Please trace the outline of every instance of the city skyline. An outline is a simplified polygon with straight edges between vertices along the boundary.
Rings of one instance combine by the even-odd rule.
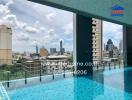
[[[73,13],[46,6],[34,3],[24,0],[23,1],[17,0],[9,0],[11,1],[5,0],[1,0],[0,3],[0,24],[10,24],[13,30],[13,51],[17,51],[22,52],[27,51],[34,52],[35,45],[38,44],[39,48],[43,46],[49,50],[52,47],[59,49],[59,45],[58,44],[60,40],[63,40],[64,46],[66,49],[67,50],[72,51],[73,49]],[[119,39],[121,35],[122,26],[103,21],[103,30],[104,42],[110,38],[112,38],[115,45],[116,45],[120,44],[118,42],[122,39]],[[27,9],[29,10],[24,10],[23,7]],[[109,26],[111,26],[111,29],[109,29]],[[114,38],[113,35],[116,35]],[[37,10],[35,9],[39,9],[39,11]],[[26,51],[25,49],[26,47]]]

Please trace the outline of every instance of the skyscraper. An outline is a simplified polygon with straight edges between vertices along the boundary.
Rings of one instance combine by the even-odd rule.
[[[106,51],[109,51],[109,57],[112,58],[113,56],[114,45],[111,39],[110,38],[107,42],[106,49]]]
[[[63,51],[62,40],[60,42],[60,55],[63,55]]]
[[[102,58],[102,21],[98,19],[93,18],[93,63],[97,63],[101,62]]]
[[[113,51],[114,45],[111,39],[110,38],[107,42],[106,49],[106,51]]]
[[[123,52],[123,40],[120,40],[119,46],[119,50],[122,54]]]
[[[38,50],[38,45],[36,45],[36,54],[40,53],[38,52],[39,48]]]
[[[12,32],[11,28],[6,26],[7,25],[0,25],[0,64],[12,64]]]
[[[124,59],[123,58],[123,40],[120,40],[119,47],[120,58]]]
[[[63,55],[65,52],[65,48],[62,48]]]
[[[106,51],[106,45],[104,43],[104,51]]]

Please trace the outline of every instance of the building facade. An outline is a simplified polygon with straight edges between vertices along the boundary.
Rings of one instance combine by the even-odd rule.
[[[119,50],[122,55],[123,53],[123,40],[120,40],[119,46]]]
[[[45,59],[41,59],[41,63],[43,68],[45,68],[46,73],[50,74],[53,73],[53,69],[54,71],[54,73],[63,73],[64,72],[64,68],[67,69],[71,69],[72,67],[72,65],[69,65],[68,62],[68,56],[62,55],[55,56],[51,55],[53,56],[49,56]]]
[[[28,73],[37,74],[39,75],[40,74],[41,66],[41,62],[38,60],[33,60],[35,61],[30,60],[28,62],[27,60],[24,64],[23,62],[24,67]]]
[[[44,48],[40,48],[40,55],[39,53],[40,57],[42,57],[48,56],[48,50],[47,52],[46,48],[42,47]]]
[[[60,44],[60,55],[63,55],[64,52],[63,43],[61,39]]]
[[[11,28],[6,26],[7,25],[0,25],[0,64],[9,64],[7,65],[12,64],[12,32]]]
[[[114,45],[111,39],[110,38],[107,42],[106,49],[106,51],[113,51]]]
[[[92,42],[93,46],[93,63],[97,63],[101,62],[102,58],[102,21],[98,19],[94,19],[93,17],[93,23],[92,21],[93,27],[92,25],[93,30],[92,34],[93,32],[93,44]]]
[[[57,53],[56,48],[50,48],[50,55],[53,55]]]

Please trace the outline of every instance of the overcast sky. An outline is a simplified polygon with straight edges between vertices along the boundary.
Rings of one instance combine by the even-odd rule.
[[[68,50],[72,51],[73,47],[73,13],[67,11],[61,10],[54,8],[42,5],[35,3],[30,2],[25,0],[0,0],[0,24],[4,24],[9,25],[12,27],[13,31],[13,41],[12,45],[13,47],[13,51],[17,51],[21,52],[26,51],[34,52],[35,51],[35,47],[36,43],[39,47],[43,47],[43,46],[49,50],[49,48],[54,47],[58,49],[59,47],[59,41],[62,40],[63,40],[63,46]],[[121,41],[122,35],[122,26],[114,24],[107,22],[103,22],[104,42],[105,42],[110,38],[112,38],[113,42],[118,46],[119,42],[120,39]]]

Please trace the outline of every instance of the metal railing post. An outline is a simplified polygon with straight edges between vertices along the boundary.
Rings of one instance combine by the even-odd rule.
[[[25,69],[25,84],[27,84],[27,73]]]
[[[73,76],[75,76],[74,72],[75,70],[73,65],[73,67]]]
[[[54,69],[53,67],[52,74],[52,78],[54,81]]]
[[[109,70],[111,70],[110,63],[109,64]]]
[[[97,70],[98,72],[98,67],[99,67],[97,63]]]
[[[103,70],[105,70],[105,64],[103,62]]]
[[[65,79],[65,65],[64,68],[64,72],[63,76]]]
[[[120,64],[120,60],[119,63],[119,69],[121,67]]]
[[[9,79],[10,81],[9,74],[11,72],[7,72],[7,87],[10,87]]]
[[[116,69],[116,65],[114,61],[114,69]]]
[[[41,78],[42,74],[41,69],[42,67],[40,65],[40,83],[42,80],[42,76]]]

